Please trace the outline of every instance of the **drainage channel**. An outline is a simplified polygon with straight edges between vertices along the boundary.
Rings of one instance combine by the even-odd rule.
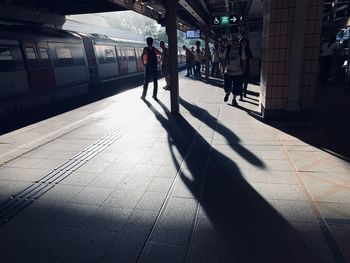
[[[86,163],[111,145],[128,131],[132,127],[124,126],[114,131],[103,137],[93,144],[89,146],[61,165],[51,171],[51,172],[44,176],[22,191],[12,196],[7,200],[0,204],[0,226],[6,223],[16,215],[22,211],[28,206],[34,202],[40,197],[50,190],[56,185]]]

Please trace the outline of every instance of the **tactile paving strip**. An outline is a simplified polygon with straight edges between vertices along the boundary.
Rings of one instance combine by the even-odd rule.
[[[89,146],[79,153],[62,164],[43,177],[38,180],[22,191],[13,195],[7,200],[0,204],[0,226],[8,222],[12,218],[47,192],[75,171],[104,150],[111,145],[128,131],[132,128],[129,126],[124,126],[114,131],[103,137],[96,142]]]

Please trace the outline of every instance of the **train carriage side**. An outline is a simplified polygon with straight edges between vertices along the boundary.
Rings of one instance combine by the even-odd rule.
[[[84,51],[81,38],[75,35],[63,31],[43,28],[23,26],[0,26],[0,30],[2,37],[0,48],[1,85],[0,98],[1,102],[0,114],[45,104],[51,101],[86,93],[89,79]]]
[[[104,35],[79,33],[79,34],[83,39],[85,50],[88,61],[90,73],[97,76],[95,81],[91,78],[90,86],[96,86],[96,84],[106,82],[133,75],[143,73],[143,67],[137,57],[141,55],[142,50],[141,43],[136,43],[132,41],[123,40],[116,38],[110,38]]]
[[[1,105],[5,105],[4,104],[3,100],[26,94],[30,92],[28,79],[21,50],[20,44],[18,40],[0,39],[0,101],[2,101]]]
[[[81,89],[87,91],[89,80],[89,73],[86,59],[85,55],[84,48],[81,41],[73,41],[70,39],[65,41],[48,41],[50,55],[53,61],[55,77],[56,81],[56,89],[73,88],[73,87],[77,90]]]
[[[122,75],[133,75],[140,74],[144,72],[144,68],[142,64],[140,59],[144,45],[146,45],[142,42],[133,41],[129,41],[115,38],[110,38],[117,42],[116,43],[116,48],[118,55],[119,66],[120,66]]]

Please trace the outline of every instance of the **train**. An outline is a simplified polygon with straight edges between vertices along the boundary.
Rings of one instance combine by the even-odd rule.
[[[46,27],[18,25],[0,25],[0,115],[4,115],[12,112],[43,105],[52,102],[83,95],[102,86],[101,84],[132,76],[143,74],[144,70],[141,60],[141,53],[146,43],[116,38],[98,34],[91,34],[67,31]],[[179,47],[178,52],[178,67],[185,67],[185,52]]]

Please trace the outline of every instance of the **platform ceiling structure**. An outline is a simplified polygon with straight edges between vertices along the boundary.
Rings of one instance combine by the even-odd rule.
[[[165,21],[165,1],[161,0],[63,0],[57,1],[35,0],[5,0],[4,3],[15,6],[30,8],[60,15],[67,15],[102,12],[117,11],[131,10],[156,20],[160,23],[164,25]],[[262,18],[262,7],[261,0],[242,0],[238,1],[226,0],[178,0],[176,4],[176,12],[178,29],[184,30],[191,28],[197,28],[202,29],[211,24],[212,16],[221,15],[233,15],[254,20],[259,17]],[[215,39],[222,34],[218,27],[213,27],[210,31],[210,38]]]

